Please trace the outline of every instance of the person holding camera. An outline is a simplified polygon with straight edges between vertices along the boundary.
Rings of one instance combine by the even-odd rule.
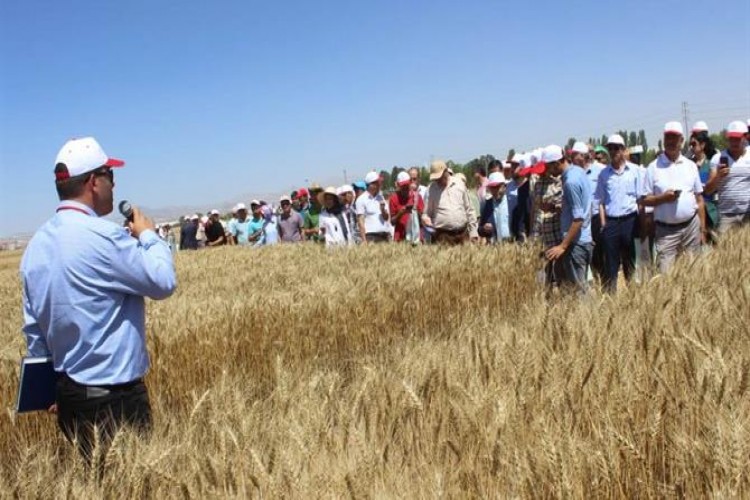
[[[741,121],[734,121],[727,126],[726,133],[728,148],[714,155],[711,161],[711,169],[705,189],[708,194],[718,194],[718,200],[717,204],[720,216],[719,218],[718,233],[722,235],[732,228],[750,224],[750,154],[748,150],[746,137],[748,133],[748,126]]]
[[[57,413],[58,425],[66,437],[77,445],[87,462],[91,463],[97,442],[102,458],[109,442],[120,427],[127,426],[146,432],[151,428],[151,409],[147,390],[143,380],[150,364],[146,343],[144,298],[164,299],[172,295],[176,287],[176,277],[170,248],[156,233],[154,223],[135,206],[125,228],[103,218],[113,210],[114,168],[124,166],[124,161],[109,158],[93,137],[69,140],[60,150],[55,163],[56,188],[60,201],[55,215],[38,230],[28,244],[21,263],[24,325],[23,329],[30,356],[51,356],[55,370],[59,375],[56,388],[56,404],[49,410]]]

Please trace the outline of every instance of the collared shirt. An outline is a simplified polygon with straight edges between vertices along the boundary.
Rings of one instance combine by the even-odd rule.
[[[432,182],[428,190],[427,205],[425,212],[436,229],[455,231],[467,228],[470,237],[478,237],[478,219],[465,184],[451,177],[445,189],[436,182]]]
[[[698,169],[694,162],[681,155],[673,163],[663,152],[647,167],[643,189],[643,194],[647,196],[654,195],[658,196],[669,190],[681,190],[680,195],[676,201],[660,204],[654,208],[654,217],[656,221],[672,224],[680,223],[690,220],[695,214],[698,208],[695,195],[703,192]]]
[[[303,220],[301,215],[292,209],[288,216],[282,213],[279,217],[279,231],[282,242],[297,242],[302,241],[301,229],[303,226]]]
[[[544,205],[552,205],[556,207],[561,207],[562,203],[562,182],[560,177],[554,177],[549,175],[545,175],[538,178],[534,184],[533,189],[534,203],[536,207],[536,213],[533,234],[541,236],[543,246],[545,249],[562,243],[562,235],[560,223],[560,213],[556,210],[545,211],[540,208]]]
[[[563,197],[561,217],[561,230],[564,237],[566,235],[575,219],[582,219],[583,224],[577,236],[574,238],[573,243],[592,243],[591,224],[591,183],[582,167],[575,165],[571,165],[562,173],[563,191]]]
[[[735,161],[731,156],[727,150],[717,153],[711,160],[711,170],[718,169],[721,157],[724,156],[728,158],[729,172],[727,177],[719,180],[717,192],[718,196],[718,209],[721,214],[732,215],[744,215],[750,213],[750,148],[745,147],[743,155]]]
[[[610,164],[600,173],[595,196],[604,206],[606,216],[613,217],[621,217],[635,213],[638,211],[637,201],[642,192],[640,178],[639,167],[627,161],[618,173]]]
[[[598,181],[602,171],[605,169],[605,165],[595,161],[587,165],[586,174],[590,182],[592,198],[592,215],[599,215],[599,207],[600,201],[596,196]]]
[[[381,211],[381,203],[384,204],[386,213],[388,213],[388,204],[380,191],[374,197],[369,191],[365,191],[355,202],[355,211],[358,216],[364,216],[365,233],[386,233],[390,234],[392,230],[390,222],[383,218]]]
[[[73,201],[62,201],[58,208],[58,212],[37,231],[25,251],[21,265],[23,292],[24,331],[30,356],[52,355],[55,371],[65,373],[78,383],[90,385],[105,385],[126,383],[144,376],[149,365],[145,334],[145,311],[144,296],[160,300],[171,295],[176,287],[176,278],[170,249],[152,230],[146,230],[135,240],[123,227],[97,216],[91,208]]]

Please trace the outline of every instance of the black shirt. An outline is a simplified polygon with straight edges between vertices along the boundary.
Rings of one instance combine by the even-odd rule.
[[[209,222],[205,229],[205,234],[208,242],[212,243],[220,239],[225,236],[225,231],[223,225],[218,221],[214,222]],[[224,244],[227,242],[225,241],[219,244]]]

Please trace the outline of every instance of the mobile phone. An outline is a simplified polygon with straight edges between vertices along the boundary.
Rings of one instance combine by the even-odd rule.
[[[723,154],[720,158],[719,165],[722,167],[728,167],[728,160],[729,160],[727,156],[723,156]]]
[[[675,197],[678,198],[680,197],[682,190],[674,190]]]

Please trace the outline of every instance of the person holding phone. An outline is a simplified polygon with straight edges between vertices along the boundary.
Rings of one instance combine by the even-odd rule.
[[[728,148],[714,155],[711,161],[711,168],[709,178],[705,189],[708,194],[718,194],[718,200],[717,204],[720,216],[719,218],[718,233],[722,235],[732,228],[750,224],[750,155],[745,137],[748,132],[748,126],[741,121],[733,121],[727,126],[726,133]]]
[[[420,232],[420,220],[424,210],[424,203],[422,198],[416,190],[412,189],[412,180],[408,172],[402,171],[396,176],[396,183],[397,191],[390,196],[389,201],[389,208],[392,215],[390,219],[394,229],[393,238],[394,242],[407,241],[416,244],[421,241]]]
[[[642,205],[654,207],[655,231],[655,245],[659,270],[664,274],[670,269],[677,256],[683,253],[697,253],[706,239],[705,207],[702,194],[703,188],[696,164],[681,154],[684,138],[682,125],[677,120],[665,124],[663,137],[664,151],[647,168],[643,189]]]

